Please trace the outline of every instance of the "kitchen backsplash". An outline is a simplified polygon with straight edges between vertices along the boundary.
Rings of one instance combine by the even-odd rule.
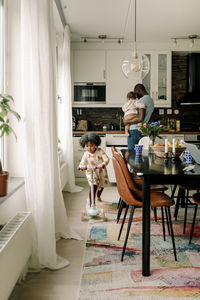
[[[200,105],[190,106],[183,106],[179,105],[179,101],[184,94],[186,93],[187,89],[187,80],[186,82],[187,74],[187,53],[174,53],[172,56],[172,114],[167,114],[167,108],[163,108],[164,110],[164,115],[159,115],[159,108],[155,108],[151,120],[156,121],[161,120],[167,123],[168,119],[173,120],[180,120],[181,126],[181,131],[199,131],[200,127]],[[122,120],[123,114],[122,109],[114,107],[112,108],[73,108],[73,117],[75,117],[76,128],[79,120],[88,120],[88,130],[102,130],[105,125],[107,130],[123,130],[124,128]],[[178,114],[174,114],[179,110]]]
[[[87,120],[88,122],[88,130],[102,131],[103,130],[103,126],[106,126],[107,131],[108,130],[123,130],[124,126],[122,120],[123,113],[121,109],[122,108],[118,108],[114,107],[116,108],[73,108],[73,116],[75,117],[76,123],[76,128],[77,126],[79,121],[82,120]]]

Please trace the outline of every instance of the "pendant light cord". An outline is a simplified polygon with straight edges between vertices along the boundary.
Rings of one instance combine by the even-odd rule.
[[[125,35],[126,30],[128,19],[128,18],[130,11],[131,4],[132,0],[129,1],[129,6],[127,11],[125,24],[123,32],[123,38]]]
[[[134,40],[136,44],[136,0],[135,1],[135,37]]]

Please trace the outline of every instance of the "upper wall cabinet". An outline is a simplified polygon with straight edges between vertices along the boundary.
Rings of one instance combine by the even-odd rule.
[[[74,50],[73,53],[73,81],[76,82],[105,82],[105,51],[103,50]]]
[[[133,90],[133,83],[127,79],[124,75],[122,71],[122,63],[124,59],[130,56],[131,56],[131,51],[127,50],[120,50],[122,51],[116,50],[109,50],[108,52],[107,50],[106,63],[106,67],[107,65],[106,72],[107,76],[106,81],[106,104],[116,106],[116,105],[121,106],[126,102],[126,96],[129,91]]]
[[[171,52],[169,51],[144,51],[146,52],[142,52],[149,58],[150,64],[150,71],[142,81],[148,92],[150,94],[154,101],[155,107],[171,107]]]

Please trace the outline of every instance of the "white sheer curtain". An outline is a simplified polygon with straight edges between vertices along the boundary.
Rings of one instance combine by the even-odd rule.
[[[63,197],[62,197],[57,150],[56,92],[55,75],[55,37],[53,25],[53,0],[21,0],[21,36],[22,58],[22,91],[24,102],[24,113],[25,143],[26,147],[24,161],[25,159],[25,180],[26,194],[28,209],[32,212],[34,228],[33,226],[34,237],[32,263],[32,267],[47,267],[52,269],[56,269],[68,265],[68,261],[60,257],[56,254],[56,237],[73,238],[81,238],[71,230],[68,222]]]
[[[68,26],[65,26],[63,38],[60,39],[60,44],[58,48],[59,49],[58,54],[58,74],[59,74],[58,78],[59,96],[61,96],[62,102],[60,106],[60,110],[59,115],[61,147],[63,151],[65,162],[67,162],[67,166],[66,173],[67,183],[64,189],[65,191],[74,192],[79,192],[83,188],[75,185],[74,169],[73,150],[72,127],[72,105],[71,101],[72,97],[71,92],[71,82],[70,59],[70,31]]]

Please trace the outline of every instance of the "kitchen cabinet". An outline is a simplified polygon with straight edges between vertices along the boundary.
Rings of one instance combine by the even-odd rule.
[[[74,170],[75,178],[80,181],[85,180],[85,173],[86,172],[77,170],[77,169],[79,165],[83,155],[85,151],[86,150],[82,148],[79,143],[80,137],[73,137],[73,141],[74,159]],[[105,137],[101,137],[101,143],[100,147],[105,151],[106,151],[106,139]]]
[[[105,82],[105,75],[106,77],[105,70],[105,50],[74,50],[73,53],[73,81],[76,82]]]
[[[106,105],[121,106],[126,102],[126,96],[129,91],[133,90],[133,82],[132,82],[125,77],[122,71],[122,63],[124,59],[130,56],[131,56],[132,51],[128,50],[109,50],[111,51],[107,51],[106,60],[106,93]]]
[[[145,54],[149,59],[150,63],[150,71],[142,80],[142,82],[153,99],[154,101],[155,107],[171,107],[171,52],[169,51],[143,51],[139,53],[141,54]]]
[[[114,170],[112,160],[112,154],[111,147],[114,146],[115,146],[118,151],[120,151],[120,149],[126,149],[128,148],[127,143],[127,136],[124,135],[126,134],[106,134],[106,153],[110,159],[110,161],[107,167],[109,181],[112,183],[116,183],[115,173]]]

